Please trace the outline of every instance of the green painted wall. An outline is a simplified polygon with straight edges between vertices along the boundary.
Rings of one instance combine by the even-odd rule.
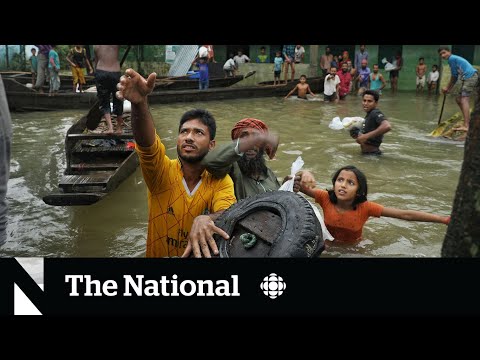
[[[441,79],[441,84],[446,84],[450,77],[450,71],[447,62],[440,59],[438,52],[439,45],[402,45],[402,55],[404,60],[404,64],[399,77],[399,91],[414,91],[416,88],[416,74],[415,70],[418,63],[418,57],[424,57],[427,68],[427,75],[433,64],[440,65]],[[273,64],[256,64],[255,60],[260,51],[261,46],[265,46],[267,54],[270,54],[270,45],[249,45],[249,53],[252,63],[241,65],[239,73],[245,73],[251,70],[258,71],[255,75],[237,84],[237,86],[243,86],[252,85],[262,81],[272,80],[273,76]],[[144,70],[155,71],[161,75],[165,75],[169,67],[164,65],[165,49],[165,45],[144,45],[144,62],[142,62]],[[298,78],[301,74],[305,74],[309,77],[319,75],[319,67],[314,69],[309,66],[310,58],[310,45],[303,45],[306,51],[305,60],[305,64],[297,65],[296,70],[295,78]],[[379,64],[382,73],[387,81],[387,89],[390,87],[389,82],[389,74],[383,70],[384,66],[379,58],[379,45],[368,45],[367,43],[366,48],[369,54],[369,67],[372,67],[375,62]],[[214,45],[216,62],[223,63],[227,58],[227,45]],[[476,46],[474,56],[474,65],[480,65],[480,46]],[[135,67],[135,58],[133,50],[127,59],[127,64]],[[318,45],[319,52],[318,57],[318,63],[325,50],[326,45]],[[355,52],[359,50],[360,45],[355,45]],[[349,55],[354,60],[354,53]]]
[[[424,61],[427,66],[427,76],[431,69],[433,64],[440,65],[441,60],[438,54],[439,45],[403,45],[402,55],[404,63],[399,75],[398,88],[400,91],[405,90],[409,90],[411,91],[416,89],[416,67],[418,64],[419,57],[424,57],[425,61]],[[386,78],[388,81],[388,76]]]
[[[249,63],[244,64],[240,64],[237,74],[245,74],[250,71],[256,71],[256,73],[248,78],[237,83],[233,85],[234,87],[247,86],[253,86],[260,82],[267,81],[274,81],[274,63],[267,64]],[[307,77],[307,83],[308,81],[308,77],[313,77],[314,75],[310,73],[310,64],[295,64],[295,79],[298,79],[304,73]],[[284,73],[282,69],[280,80],[284,81]],[[290,81],[290,68],[289,70],[288,78]]]
[[[260,49],[263,45],[264,46],[266,51],[266,54],[270,55],[270,45],[265,45],[262,44],[258,45],[250,45],[250,57],[253,63],[254,62],[256,61],[256,57],[260,54]],[[308,64],[310,60],[310,50],[309,45],[301,45],[304,47],[305,51],[304,64]],[[273,59],[270,59],[270,62],[273,63]]]
[[[224,45],[214,45],[214,50],[215,60],[220,63],[225,63],[225,60],[226,62],[228,56],[227,51],[227,47]]]

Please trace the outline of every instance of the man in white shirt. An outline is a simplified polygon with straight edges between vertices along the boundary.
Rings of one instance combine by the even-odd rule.
[[[225,78],[230,77],[234,77],[235,75],[235,71],[237,68],[237,66],[234,60],[234,58],[233,53],[231,53],[229,58],[225,63],[223,67],[223,69],[225,73]]]
[[[340,82],[340,78],[339,77],[336,73],[337,73],[337,68],[332,66],[330,69],[330,74],[329,74],[325,77],[324,84],[324,101],[327,102],[331,102],[338,103],[339,99],[337,95],[339,91]]]
[[[237,65],[242,64],[248,62],[250,62],[250,59],[247,55],[243,54],[243,52],[244,51],[240,50],[236,53],[239,55],[236,55],[233,59]]]

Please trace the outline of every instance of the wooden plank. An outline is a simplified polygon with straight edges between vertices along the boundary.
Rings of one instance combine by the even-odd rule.
[[[74,189],[90,187],[106,187],[109,180],[114,173],[106,170],[105,172],[86,175],[65,175],[61,180],[58,186],[66,191],[68,190],[70,191]]]
[[[71,134],[67,135],[68,139],[77,140],[82,140],[103,139],[131,139],[133,142],[133,135],[131,131],[129,132],[123,131],[125,132],[121,134],[117,134],[107,135],[103,133]]]
[[[46,204],[56,206],[71,206],[90,205],[95,203],[102,199],[106,194],[104,193],[53,193],[43,197],[43,200]]]
[[[281,217],[269,211],[265,210],[260,210],[251,214],[246,217],[237,223],[244,228],[250,233],[254,234],[256,237],[264,240],[271,244],[279,235],[281,231],[282,227],[282,222]]]
[[[120,153],[129,153],[134,152],[135,149],[127,148],[126,143],[122,143],[112,146],[82,146],[82,141],[77,142],[73,148],[71,152],[72,154],[85,153],[103,153],[107,154]]]
[[[71,169],[77,171],[98,171],[115,170],[122,164],[120,163],[79,163],[75,164],[71,164]]]

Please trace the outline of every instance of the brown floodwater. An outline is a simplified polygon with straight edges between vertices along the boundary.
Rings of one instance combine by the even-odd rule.
[[[362,156],[358,144],[350,138],[346,130],[332,130],[327,126],[334,116],[364,116],[360,98],[354,96],[337,105],[315,101],[275,98],[247,99],[163,105],[153,105],[152,110],[157,131],[166,145],[168,155],[176,158],[176,141],[179,119],[185,111],[196,107],[205,108],[213,113],[217,121],[217,145],[230,140],[230,130],[235,122],[245,117],[255,117],[263,120],[281,136],[276,159],[267,163],[281,179],[290,172],[291,163],[301,155],[307,168],[313,172],[320,187],[331,188],[331,175],[340,167],[351,164],[357,166],[367,175],[369,191],[368,199],[390,207],[423,211],[446,215],[450,214],[462,164],[464,150],[463,143],[431,138],[427,134],[436,127],[441,104],[440,97],[417,96],[413,93],[398,93],[395,97],[387,93],[380,99],[379,106],[394,127],[385,137],[382,146],[384,155],[377,157]],[[85,111],[69,111],[12,113],[13,128],[12,163],[7,199],[9,207],[8,241],[0,249],[0,257],[144,257],[147,227],[147,192],[140,168],[103,200],[91,206],[57,207],[46,205],[42,200],[43,196],[56,190],[65,165],[64,142],[66,131]],[[332,248],[321,256],[439,257],[446,229],[444,224],[412,222],[389,218],[371,218],[364,227],[364,240],[356,246],[345,248]],[[447,99],[443,119],[455,113],[458,108],[452,99]]]

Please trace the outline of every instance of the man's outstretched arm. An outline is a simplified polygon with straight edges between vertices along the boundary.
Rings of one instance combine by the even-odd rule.
[[[152,116],[149,109],[147,97],[153,90],[155,83],[156,73],[151,73],[146,80],[139,74],[132,69],[127,69],[117,85],[118,90],[116,94],[117,98],[121,100],[129,100],[132,104],[131,116],[132,122],[132,129],[135,140],[137,144],[143,147],[148,147],[154,144],[155,138],[155,129]]]

